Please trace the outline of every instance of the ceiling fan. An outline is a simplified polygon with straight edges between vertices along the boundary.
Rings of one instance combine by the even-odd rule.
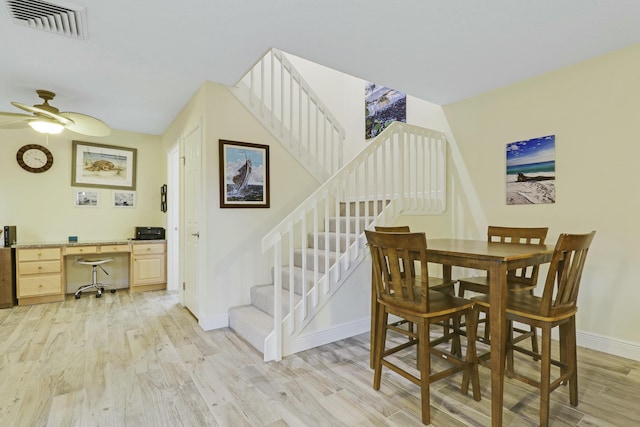
[[[55,134],[59,133],[64,129],[80,134],[99,137],[108,136],[111,132],[110,127],[100,120],[85,114],[70,112],[60,112],[59,109],[48,103],[55,97],[55,93],[47,90],[35,90],[44,103],[31,106],[16,102],[11,102],[11,104],[32,114],[15,113],[7,112],[0,112],[0,129],[14,129],[25,128],[29,126],[40,133],[51,134]],[[3,118],[9,118],[10,120],[2,122]]]

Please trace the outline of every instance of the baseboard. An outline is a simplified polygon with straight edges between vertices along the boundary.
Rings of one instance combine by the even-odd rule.
[[[229,325],[229,317],[227,313],[219,315],[198,319],[198,323],[201,328],[206,331],[228,327]]]
[[[327,344],[344,339],[370,331],[370,318],[367,317],[362,319],[351,322],[336,325],[328,329],[318,331],[308,334],[303,334],[299,336],[292,342],[292,346],[290,354],[292,354],[312,348]]]
[[[609,337],[592,333],[581,332],[577,331],[577,345],[580,346],[618,356],[631,359],[636,361],[640,361],[640,343],[616,339]]]

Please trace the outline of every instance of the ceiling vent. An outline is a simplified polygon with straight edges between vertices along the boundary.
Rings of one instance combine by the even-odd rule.
[[[78,39],[85,39],[87,34],[86,27],[86,8],[61,2],[55,3],[38,0],[5,0],[8,9],[11,17],[16,24]]]

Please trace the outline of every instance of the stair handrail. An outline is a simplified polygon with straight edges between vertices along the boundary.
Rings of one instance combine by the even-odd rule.
[[[446,207],[446,136],[441,132],[399,122],[394,122],[371,142],[364,150],[339,170],[262,238],[262,253],[273,250],[274,313],[274,337],[267,338],[276,341],[273,349],[265,342],[265,360],[279,360],[283,354],[283,338],[286,331],[291,337],[311,320],[313,315],[346,279],[357,261],[364,259],[364,228],[377,223],[382,224],[403,212],[428,213],[442,213]],[[330,249],[330,215],[340,216],[340,202],[357,202],[353,214],[348,208],[344,215],[344,232],[348,237],[344,247],[336,242],[335,253]],[[288,261],[290,272],[288,299],[290,312],[284,316],[281,302],[283,261]],[[302,259],[301,300],[296,304],[294,300],[295,285],[292,272],[296,255]],[[342,221],[336,221],[332,231],[335,241],[340,242]],[[311,271],[315,285],[310,290],[307,284],[307,271]],[[307,247],[308,234],[313,240],[312,250]],[[296,254],[296,240],[301,243],[300,254]]]
[[[344,128],[308,84],[283,52],[271,47],[234,86],[234,93],[238,98],[255,116],[319,182],[323,182],[343,166],[343,150],[345,134]]]

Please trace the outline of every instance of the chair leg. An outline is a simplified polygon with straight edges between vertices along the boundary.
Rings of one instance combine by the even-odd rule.
[[[469,379],[472,381],[473,395],[474,400],[479,401],[481,398],[479,378],[478,367],[478,363],[476,343],[479,314],[478,306],[474,306],[466,315],[467,321],[467,351],[465,360],[472,363],[471,367],[463,372],[463,378],[461,388],[462,394],[468,394]]]
[[[545,427],[549,426],[550,388],[551,349],[551,328],[549,324],[545,324],[542,328],[542,347],[540,373],[540,426]]]
[[[476,344],[477,334],[477,315],[475,312],[478,310],[474,307],[466,315],[469,319],[467,323],[467,348],[465,360],[470,364],[469,368],[464,372],[468,372],[471,377],[473,392],[473,396],[474,400],[479,401],[481,400],[480,384],[479,379],[478,364]],[[466,390],[463,391],[466,395]]]
[[[417,354],[421,354],[419,365],[421,390],[422,422],[426,425],[430,424],[430,344],[429,323],[426,319],[418,325],[418,337]]]
[[[570,399],[570,403],[573,407],[578,405],[577,362],[576,335],[575,321],[575,317],[572,317],[567,323],[560,325],[561,362],[566,364],[566,368],[562,370],[561,374],[568,374],[568,378]]]
[[[378,306],[378,309],[376,313],[376,320],[375,337],[373,342],[374,358],[374,378],[373,387],[375,391],[380,389],[382,365],[382,358],[385,347],[387,331],[386,325],[388,321],[388,315],[384,306]]]
[[[507,319],[506,326],[506,359],[506,371],[510,373],[514,373],[514,352],[513,348],[514,342],[513,344],[514,339],[513,334],[513,321]]]
[[[532,351],[537,354],[539,354],[538,339],[537,332],[537,328],[533,326],[532,325],[530,329],[531,333],[531,343]],[[539,357],[534,357],[534,360],[539,360]]]
[[[374,296],[372,296],[371,311],[371,316],[370,339],[370,368],[374,369],[375,350],[374,345],[376,338],[376,328],[377,316],[380,309],[378,304]]]

